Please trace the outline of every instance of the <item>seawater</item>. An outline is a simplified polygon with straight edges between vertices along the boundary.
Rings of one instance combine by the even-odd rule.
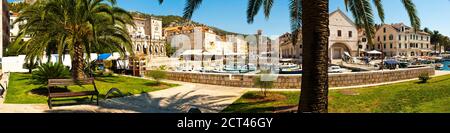
[[[444,67],[443,65],[443,70],[447,70],[450,71],[450,66],[449,68],[450,62],[450,60],[448,60],[446,61],[443,62]]]

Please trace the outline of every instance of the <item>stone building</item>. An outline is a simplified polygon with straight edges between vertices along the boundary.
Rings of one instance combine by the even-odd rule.
[[[294,59],[296,63],[301,63],[302,51],[303,46],[302,45],[302,38],[301,34],[299,34],[296,45],[293,45],[292,38],[293,38],[291,33],[286,33],[279,37],[280,55],[280,57],[283,59]]]
[[[164,29],[164,35],[169,43],[172,47],[176,47],[177,53],[171,57],[178,58],[183,57],[185,61],[189,61],[183,66],[194,67],[193,69],[204,67],[222,67],[226,64],[232,63],[229,61],[227,62],[226,60],[233,60],[233,62],[239,62],[241,63],[245,61],[239,61],[239,59],[243,59],[247,54],[248,50],[247,42],[243,36],[229,35],[223,36],[219,35],[211,28],[207,26],[203,25],[197,25],[187,23],[189,24],[177,25],[172,25]],[[199,60],[202,55],[206,58],[202,64]]]
[[[162,33],[162,19],[154,17],[144,18],[137,17],[133,17],[134,21],[134,27],[130,25],[127,25],[127,30],[130,35],[132,43],[132,48],[135,56],[128,58],[129,64],[128,69],[132,70],[133,75],[142,76],[146,70],[150,70],[156,63],[161,61],[157,61],[161,56],[162,58],[166,57],[165,40]]]
[[[163,36],[162,35],[162,20],[159,18],[154,17],[148,18],[147,19],[143,18],[134,17],[134,21],[135,27],[128,25],[127,28],[132,40],[134,53],[138,55],[144,55],[149,58],[154,57],[158,57],[165,56],[166,52],[165,47],[165,40]]]
[[[359,56],[362,50],[363,45],[367,45],[366,44],[367,39],[365,39],[365,35],[358,30],[356,26],[350,18],[345,15],[342,11],[338,9],[330,14],[329,21],[330,36],[329,37],[329,58],[332,60],[339,60],[347,56]],[[297,41],[298,45],[293,45],[291,39],[292,38],[290,33],[287,33],[279,37],[281,56],[284,58],[292,58],[297,60],[301,60],[302,54],[302,50],[303,46],[301,37],[300,35]]]
[[[354,22],[339,9],[330,14],[329,21],[330,36],[329,37],[329,58],[332,60],[339,59],[343,59],[345,55],[346,56],[357,56],[358,51],[357,51],[359,46],[358,43],[358,32],[357,27]]]
[[[412,57],[417,56],[426,56],[430,55],[432,51],[432,47],[430,43],[430,35],[427,33],[420,30],[414,31],[414,29],[402,23],[396,24],[385,24],[380,26],[376,32],[375,37],[375,45],[373,45],[371,49],[382,51],[385,55],[389,57],[398,56]]]

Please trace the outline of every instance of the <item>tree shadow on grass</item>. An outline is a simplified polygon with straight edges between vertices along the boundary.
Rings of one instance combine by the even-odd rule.
[[[415,84],[421,84],[419,85],[431,83],[429,81],[425,82],[421,81],[416,81]]]
[[[48,96],[48,88],[43,86],[41,86],[41,87],[30,90],[29,92],[32,94],[44,96]],[[61,87],[56,87],[58,88],[54,88],[50,91],[53,93],[69,92],[72,92],[69,89]]]
[[[244,102],[234,103],[229,106],[220,112],[223,113],[230,113],[245,112],[243,109],[243,108],[248,107],[254,105],[267,103],[267,101],[247,101],[249,102]]]
[[[108,83],[117,83],[122,82],[118,79],[117,78],[119,77],[115,77],[114,76],[110,77],[98,77],[94,79],[97,81]]]
[[[155,81],[153,82],[145,82],[144,85],[147,86],[153,86],[151,87],[157,86],[164,85],[164,83],[160,82],[159,83]]]

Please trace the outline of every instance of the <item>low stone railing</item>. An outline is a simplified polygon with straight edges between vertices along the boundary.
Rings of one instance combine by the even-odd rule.
[[[340,87],[372,84],[388,82],[417,78],[420,74],[425,73],[431,75],[435,74],[434,68],[430,67],[425,67],[421,68],[417,68],[394,70],[375,71],[350,73],[329,74],[329,87]],[[168,72],[167,77],[168,79],[178,81],[206,84],[227,86],[238,87],[254,87],[253,79],[257,78],[255,74],[227,74],[205,73],[178,72]],[[274,88],[285,89],[295,89],[300,88],[301,84],[301,74],[289,75],[279,74],[277,79],[274,83]]]

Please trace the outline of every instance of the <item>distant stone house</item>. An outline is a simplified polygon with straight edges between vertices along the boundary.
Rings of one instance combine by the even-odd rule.
[[[357,27],[352,20],[348,17],[339,9],[330,14],[329,21],[330,25],[329,26],[330,31],[329,42],[329,58],[332,59],[341,59],[345,57],[343,56],[358,56],[358,46],[359,48],[358,42],[359,36],[358,32]]]
[[[371,49],[382,51],[385,55],[389,57],[398,56],[412,57],[417,56],[426,56],[430,55],[432,51],[432,47],[430,43],[430,35],[427,33],[420,30],[414,31],[414,29],[402,23],[396,24],[385,24],[380,26],[376,32],[375,37],[375,45],[373,45]]]
[[[303,52],[302,49],[303,48],[302,44],[302,38],[301,34],[298,36],[297,43],[296,45],[293,45],[292,38],[293,38],[291,33],[286,33],[279,37],[280,55],[280,57],[283,59],[291,59],[295,60],[295,62],[300,64],[302,61],[301,62],[302,52]]]
[[[162,19],[153,17],[149,18],[143,18],[133,17],[135,26],[128,25],[127,28],[130,35],[133,46],[133,52],[138,55],[143,55],[146,57],[156,57],[165,56],[166,51],[165,48],[165,39],[163,38],[162,29]]]

